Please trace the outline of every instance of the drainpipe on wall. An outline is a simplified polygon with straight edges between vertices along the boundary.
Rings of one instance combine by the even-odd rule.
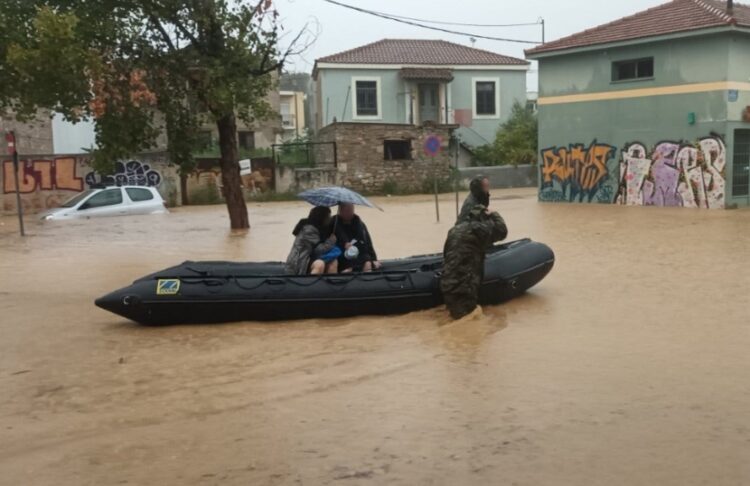
[[[727,14],[731,16],[734,12],[734,1],[732,0],[727,0]]]

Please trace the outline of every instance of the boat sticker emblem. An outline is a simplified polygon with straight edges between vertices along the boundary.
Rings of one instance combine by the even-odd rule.
[[[159,279],[157,282],[157,286],[156,295],[176,295],[180,288],[180,279]]]

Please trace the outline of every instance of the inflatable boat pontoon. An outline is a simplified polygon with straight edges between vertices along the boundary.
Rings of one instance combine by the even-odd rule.
[[[212,323],[239,321],[259,321],[346,317],[360,315],[400,314],[433,307],[442,303],[439,281],[443,262],[441,254],[383,261],[382,272],[312,276],[285,276],[282,263],[187,262],[138,279],[131,285],[97,299],[95,303],[99,307],[142,324]],[[483,305],[499,303],[519,295],[542,280],[554,266],[554,253],[546,245],[528,240],[521,240],[493,247],[487,254],[480,301]]]

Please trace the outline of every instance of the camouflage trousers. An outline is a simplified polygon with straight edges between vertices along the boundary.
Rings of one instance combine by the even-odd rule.
[[[461,318],[471,313],[476,307],[478,303],[478,295],[477,290],[473,292],[452,292],[444,293],[444,300],[452,318],[456,320]]]

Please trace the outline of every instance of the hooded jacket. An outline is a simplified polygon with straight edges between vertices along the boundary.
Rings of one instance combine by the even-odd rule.
[[[293,231],[293,235],[296,237],[285,264],[286,273],[290,275],[306,275],[309,271],[311,262],[319,258],[329,251],[335,246],[335,242],[329,239],[323,240],[322,229],[317,227],[306,218],[300,220]]]
[[[474,177],[470,183],[470,193],[465,200],[462,207],[456,224],[470,220],[469,219],[469,215],[473,208],[478,205],[489,207],[490,199],[489,193],[484,192],[482,188],[482,181],[487,177],[480,175],[475,177]]]
[[[357,260],[362,262],[369,261],[377,261],[377,255],[373,245],[371,236],[365,224],[358,215],[354,215],[353,219],[348,223],[344,223],[338,215],[334,216],[332,224],[335,229],[338,244],[343,252],[347,243],[355,239],[357,240],[356,246],[359,250],[359,256]],[[348,263],[343,256],[339,260],[346,265]]]

